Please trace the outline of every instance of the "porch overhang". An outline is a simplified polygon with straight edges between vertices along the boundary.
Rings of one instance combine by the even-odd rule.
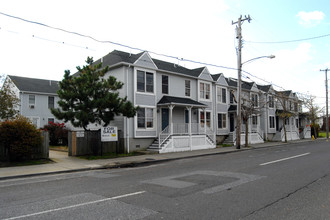
[[[237,105],[230,105],[228,109],[228,112],[236,112],[237,110]]]
[[[196,101],[189,98],[176,97],[172,96],[163,96],[157,104],[157,106],[167,106],[171,105],[180,106],[189,106],[195,108],[204,108],[208,107],[204,104]]]

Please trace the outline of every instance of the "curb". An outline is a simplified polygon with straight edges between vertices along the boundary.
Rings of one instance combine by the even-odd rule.
[[[33,177],[37,176],[50,175],[68,173],[95,170],[107,169],[128,168],[133,167],[146,166],[150,164],[154,164],[172,161],[177,160],[193,158],[200,157],[216,155],[233,153],[251,150],[261,149],[271,147],[275,147],[296,144],[310,142],[315,142],[316,140],[308,140],[304,141],[294,142],[282,143],[282,142],[271,145],[255,147],[254,146],[247,148],[244,147],[240,149],[234,149],[222,152],[208,153],[192,155],[171,158],[159,159],[155,159],[151,158],[150,157],[148,161],[146,157],[145,160],[137,161],[126,162],[113,164],[100,165],[99,167],[93,167],[73,169],[57,171],[41,173],[25,174],[12,176],[0,177],[0,180],[5,180],[18,178]]]

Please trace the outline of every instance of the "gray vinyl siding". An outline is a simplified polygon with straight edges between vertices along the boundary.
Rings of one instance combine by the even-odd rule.
[[[226,104],[217,104],[217,110],[216,111],[220,113],[227,113],[228,107],[228,105]]]
[[[144,68],[157,69],[157,67],[147,54],[146,53],[142,55],[134,64],[138,66],[140,66]]]
[[[155,95],[151,95],[147,94],[136,93],[136,99],[135,103],[136,105],[149,106],[156,106],[156,102],[155,97],[156,97]]]
[[[165,95],[172,96],[181,97],[185,97],[190,98],[197,101],[196,97],[197,97],[195,92],[197,88],[196,86],[196,82],[197,80],[193,78],[184,77],[176,75],[161,72],[157,72],[156,82],[156,86],[157,102]],[[165,75],[169,77],[169,85],[168,94],[163,94],[162,91],[162,75]],[[185,96],[185,80],[190,80],[190,90],[191,96],[189,97]]]
[[[200,74],[199,78],[205,80],[209,81],[213,81],[213,80],[208,70],[206,69],[205,68],[201,74]]]
[[[20,98],[21,102],[20,111],[21,115],[25,116],[26,117],[32,117],[39,118],[39,127],[42,128],[43,126],[48,124],[48,118],[54,118],[56,123],[61,121],[57,120],[48,107],[48,99],[49,95],[54,97],[54,107],[57,108],[58,106],[57,102],[60,100],[56,94],[44,94],[24,93],[20,93]],[[29,95],[34,95],[35,97],[35,104],[34,108],[30,108],[29,105]]]

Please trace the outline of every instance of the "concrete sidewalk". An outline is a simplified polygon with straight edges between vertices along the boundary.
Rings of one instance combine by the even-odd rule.
[[[255,144],[248,148],[236,149],[234,146],[230,147],[221,147],[213,149],[183,152],[160,154],[151,154],[136,156],[109,159],[89,160],[82,159],[75,157],[69,157],[67,152],[63,152],[50,150],[50,158],[55,163],[51,163],[39,165],[21,166],[0,168],[0,180],[14,178],[38,175],[62,173],[95,169],[112,168],[127,167],[145,164],[161,162],[180,159],[204,156],[218,154],[222,154],[247,150],[251,150],[266,147],[279,146],[303,142],[312,142],[311,138],[303,140],[291,141],[287,143],[277,142],[268,142],[260,144]]]

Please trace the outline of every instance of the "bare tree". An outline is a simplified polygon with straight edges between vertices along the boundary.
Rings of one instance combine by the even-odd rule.
[[[311,119],[313,129],[314,131],[315,139],[317,134],[316,127],[317,121],[320,117],[319,115],[322,113],[323,109],[316,105],[315,102],[316,97],[314,96],[311,96],[303,98],[303,105],[308,109],[307,116],[310,121]]]
[[[259,100],[258,97],[260,97],[261,93],[251,93],[253,94],[248,94],[244,96],[243,95],[242,102],[242,110],[241,108],[242,119],[245,125],[245,134],[246,132],[245,139],[245,147],[248,147],[248,143],[249,119],[252,119],[253,121],[253,116],[258,117],[261,113],[262,108],[265,106],[266,102],[261,101],[261,97]]]
[[[283,123],[284,123],[283,127],[284,131],[285,141],[287,144],[287,136],[286,123],[289,119],[291,117],[295,116],[297,113],[293,111],[292,110],[292,103],[288,94],[285,93],[290,92],[292,91],[277,91],[276,94],[276,99],[277,103],[281,105],[282,109],[276,113],[277,116],[282,119]]]

